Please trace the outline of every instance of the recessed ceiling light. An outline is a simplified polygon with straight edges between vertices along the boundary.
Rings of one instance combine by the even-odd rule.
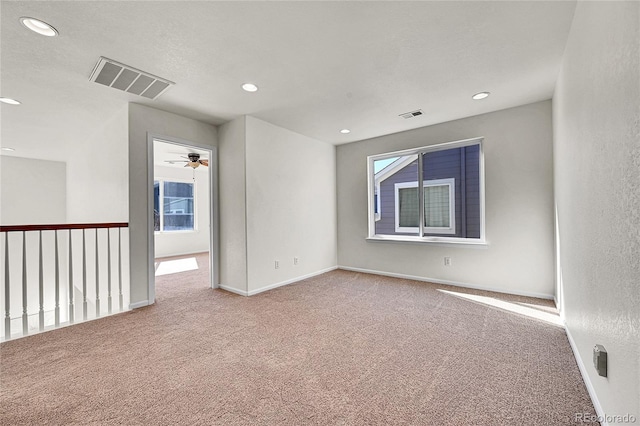
[[[58,31],[52,26],[47,23],[37,19],[29,17],[21,17],[20,20],[23,26],[24,26],[30,30],[47,37],[53,37],[58,35]]]
[[[248,92],[255,92],[259,89],[258,88],[255,84],[250,83],[246,83],[242,85],[243,90],[247,91]]]
[[[345,134],[351,133],[350,132],[350,130],[348,129],[344,129],[340,130],[340,133]]]
[[[2,147],[1,150],[4,151],[9,151],[11,152],[16,150],[14,148],[6,147]]]
[[[472,99],[477,100],[479,100],[487,98],[490,94],[490,92],[481,92],[474,94],[472,97]]]
[[[2,97],[0,97],[0,102],[7,104],[14,105],[20,105],[21,103],[21,102],[14,99]]]

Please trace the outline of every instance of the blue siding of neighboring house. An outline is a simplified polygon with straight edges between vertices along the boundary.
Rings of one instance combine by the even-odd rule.
[[[423,160],[423,180],[430,180],[455,178],[455,210],[456,234],[426,234],[437,236],[453,236],[471,238],[480,238],[479,147],[479,145],[438,151],[425,154]],[[403,182],[417,182],[417,159],[380,183],[380,220],[376,221],[376,233],[391,235],[416,235],[395,232],[395,184]],[[462,187],[463,176],[466,184]]]

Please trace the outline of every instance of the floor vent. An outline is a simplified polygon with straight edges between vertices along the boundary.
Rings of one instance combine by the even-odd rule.
[[[420,110],[417,110],[401,114],[399,116],[404,118],[407,119],[422,115],[423,115],[423,111],[419,109]]]
[[[123,91],[151,99],[155,99],[167,90],[171,86],[175,83],[110,59],[101,56],[90,76],[91,81]]]

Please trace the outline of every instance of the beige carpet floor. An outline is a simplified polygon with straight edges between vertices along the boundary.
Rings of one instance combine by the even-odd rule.
[[[200,270],[157,277],[157,304],[145,308],[0,344],[0,424],[5,425],[386,425],[574,425],[575,413],[595,413],[562,327],[509,310],[511,306],[551,316],[555,312],[551,302],[338,270],[248,298],[206,287],[206,260],[199,256]],[[498,301],[499,308],[484,303],[491,300]]]

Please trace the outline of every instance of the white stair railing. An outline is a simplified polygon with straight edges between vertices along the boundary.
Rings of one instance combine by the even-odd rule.
[[[0,226],[0,235],[4,238],[2,262],[4,285],[4,291],[1,295],[4,299],[4,326],[1,340],[7,340],[75,323],[77,316],[75,299],[82,297],[82,319],[87,320],[125,310],[123,287],[129,287],[123,280],[123,252],[128,255],[128,243],[122,241],[128,237],[128,223],[93,223],[88,224],[32,225],[20,225]],[[89,255],[87,241],[93,237],[93,262],[88,261]],[[113,307],[114,276],[117,277],[117,306]],[[94,272],[93,283],[89,282],[88,274],[91,268]],[[106,309],[100,302],[107,299]],[[117,262],[112,262],[112,256],[117,256]],[[66,277],[67,286],[61,286]],[[81,252],[77,249],[81,243]],[[35,301],[37,292],[37,306]],[[78,286],[79,275],[81,280]]]

